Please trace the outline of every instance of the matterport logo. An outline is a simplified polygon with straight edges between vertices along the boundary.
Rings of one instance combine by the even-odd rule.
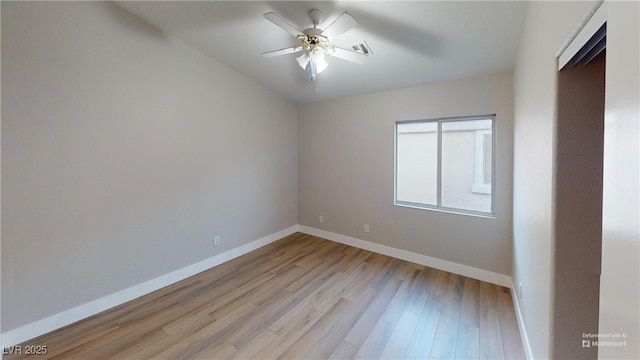
[[[626,342],[627,334],[625,333],[617,333],[613,334],[607,333],[600,333],[596,334],[590,333],[582,333],[582,348],[599,347],[627,347],[627,340]]]

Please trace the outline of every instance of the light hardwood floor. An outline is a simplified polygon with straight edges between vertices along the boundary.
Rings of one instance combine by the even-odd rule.
[[[47,345],[48,354],[32,357],[39,359],[77,358],[100,359],[211,359],[224,358],[247,359],[351,358],[374,359],[525,359],[509,289],[495,285],[303,234],[296,233],[255,251],[135,300],[22,344],[23,349],[28,345]],[[23,356],[4,356],[8,359],[27,358]]]

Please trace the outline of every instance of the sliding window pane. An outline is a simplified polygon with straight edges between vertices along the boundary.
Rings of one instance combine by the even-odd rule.
[[[442,175],[441,206],[447,208],[468,210],[488,213],[492,212],[491,180],[492,168],[492,131],[493,123],[492,119],[484,119],[480,120],[448,121],[442,123]]]
[[[423,122],[421,123],[397,123],[396,156],[396,192],[396,201],[401,202],[429,205],[437,205],[437,155],[438,149],[437,122]]]

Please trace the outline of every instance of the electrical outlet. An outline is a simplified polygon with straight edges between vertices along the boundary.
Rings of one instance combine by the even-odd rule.
[[[219,246],[221,242],[220,236],[215,236],[214,239],[214,241],[213,245],[215,246]]]
[[[319,223],[324,223],[324,218],[321,214],[319,217]]]
[[[520,283],[519,281],[518,286],[518,299],[522,299],[523,286],[521,281]]]
[[[369,233],[370,232],[370,228],[368,224],[365,224],[364,227],[364,231],[365,233]]]

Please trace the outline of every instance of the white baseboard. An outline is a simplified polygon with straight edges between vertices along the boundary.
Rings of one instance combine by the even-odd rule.
[[[250,252],[298,231],[298,224],[249,243],[204,260],[142,283],[59,313],[1,334],[3,348],[21,343],[106,310],[124,303],[189,277],[223,263]]]
[[[311,235],[374,252],[423,265],[464,276],[510,288],[512,296],[522,343],[524,348],[527,359],[532,360],[534,359],[531,347],[523,320],[513,281],[510,276],[451,262],[379,244],[306,226],[298,225],[298,231]]]
[[[512,287],[512,280],[510,276],[472,267],[411,252],[343,235],[302,225],[299,225],[298,230],[301,232],[359,248],[389,256],[423,265],[464,276],[510,288]]]
[[[524,349],[527,360],[534,360],[531,346],[526,329],[520,308],[519,300],[517,294],[515,283],[511,283],[511,292],[518,324],[519,329],[520,331],[521,339]]]
[[[393,257],[461,275],[499,285],[511,288],[516,314],[525,351],[528,359],[533,359],[532,353],[525,327],[524,328],[519,305],[512,279],[506,275],[459,264],[379,244],[302,225],[295,225],[231,250],[142,283],[51,316],[0,334],[3,347],[15,345],[39,336],[101,312],[162,288],[245,254],[299,231],[311,235]]]

